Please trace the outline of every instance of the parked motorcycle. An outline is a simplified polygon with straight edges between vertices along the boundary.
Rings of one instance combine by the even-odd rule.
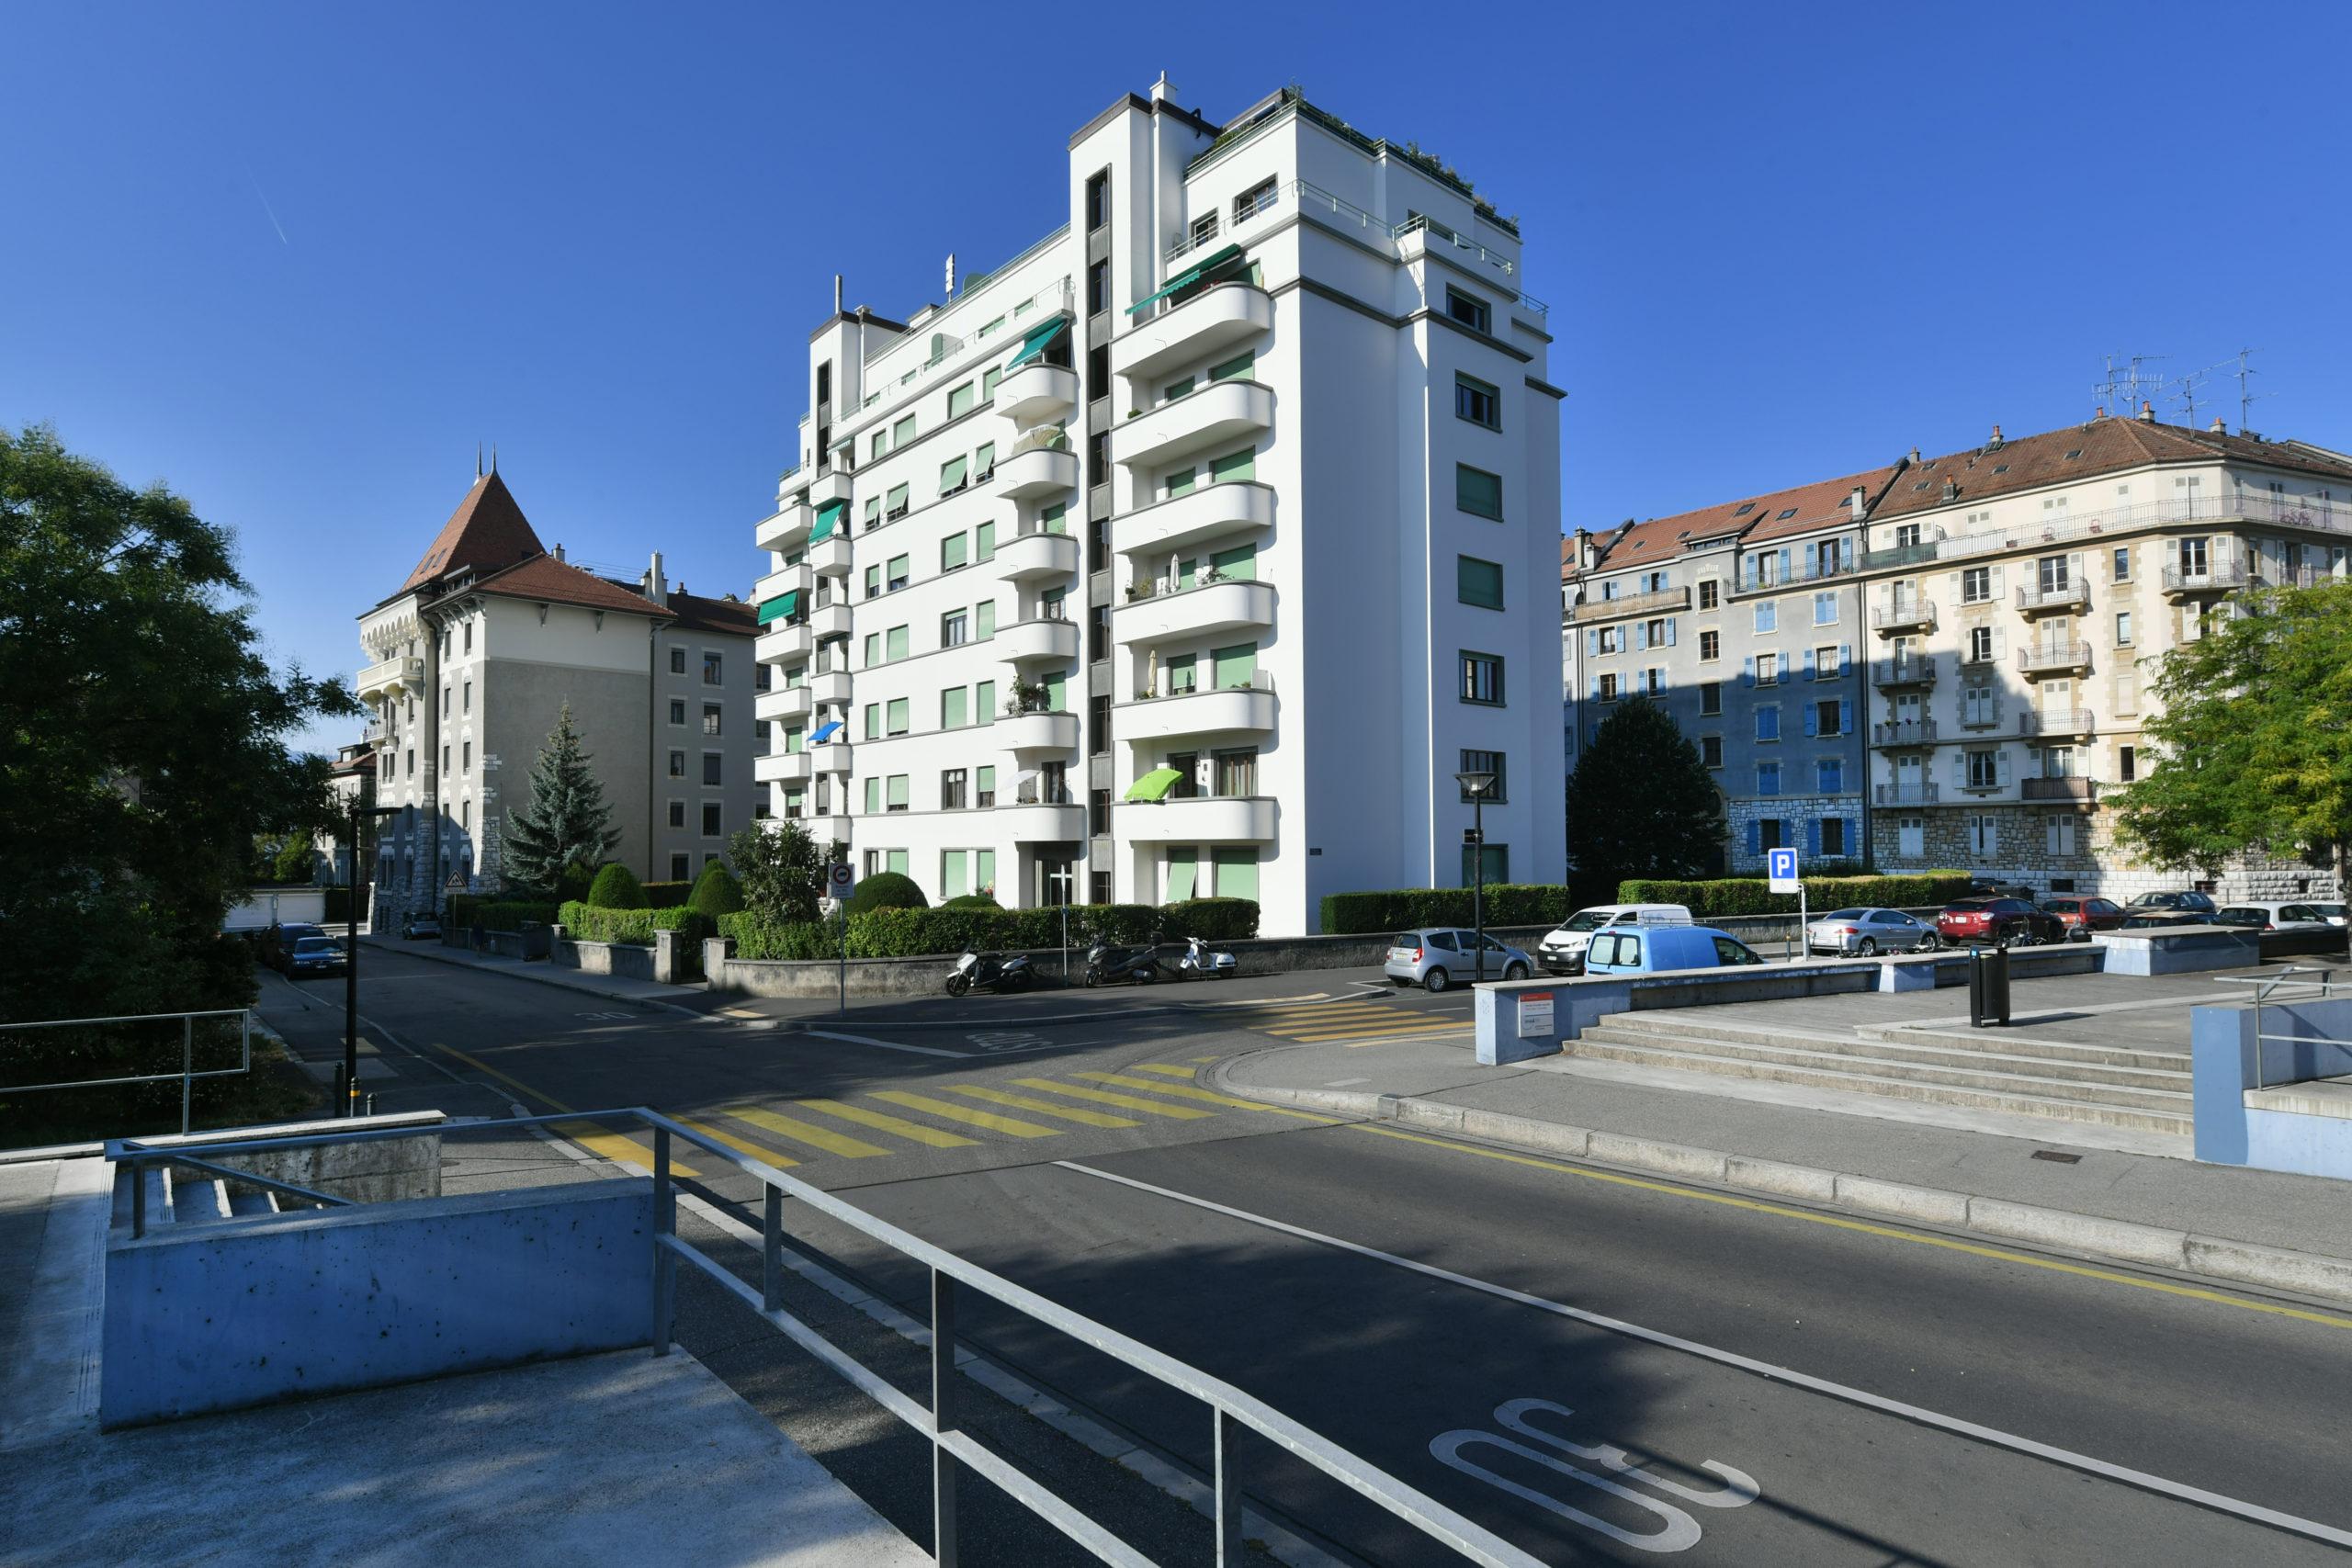
[[[1090,987],[1108,983],[1151,984],[1160,977],[1161,970],[1154,945],[1113,947],[1098,939],[1087,951],[1083,982]]]
[[[1233,977],[1237,966],[1234,955],[1229,952],[1210,949],[1200,937],[1188,937],[1186,950],[1178,961],[1177,971],[1181,977],[1187,979],[1209,978],[1227,979]]]
[[[978,987],[1004,994],[1026,990],[1035,978],[1028,955],[1019,953],[1008,956],[993,953],[978,953],[967,949],[959,958],[944,982],[947,994],[960,998]]]

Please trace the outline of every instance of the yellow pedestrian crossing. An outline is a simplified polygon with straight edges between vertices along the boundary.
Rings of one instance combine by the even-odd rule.
[[[806,1099],[796,1102],[802,1107],[894,1134],[933,1147],[969,1146],[977,1141],[959,1134],[933,1128],[898,1117],[829,1099]]]
[[[1095,1102],[1112,1104],[1125,1109],[1173,1119],[1186,1120],[1204,1118],[1216,1114],[1196,1107],[1174,1105],[1143,1100],[1137,1097],[1074,1085],[1060,1084],[1049,1079],[1032,1077],[1012,1080],[1023,1087],[1066,1095]]]
[[[1467,1021],[1451,1015],[1413,1010],[1393,1002],[1361,998],[1344,998],[1313,1003],[1237,1008],[1219,1014],[1219,1021],[1245,1029],[1301,1043],[1357,1043],[1408,1037],[1458,1037],[1471,1032]]]
[[[778,1168],[793,1167],[800,1163],[796,1157],[735,1135],[718,1126],[683,1115],[673,1115],[673,1119],[703,1135],[748,1156]]]
[[[1032,1122],[967,1108],[918,1094],[900,1091],[875,1091],[873,1098],[936,1116],[1018,1137],[1030,1138],[1057,1136],[1063,1131]]]
[[[975,1086],[947,1086],[952,1091],[970,1098],[1097,1127],[1113,1128],[1134,1128],[1144,1124],[1132,1119],[1077,1107],[1058,1106],[1037,1099]]]
[[[849,1158],[884,1156],[892,1151],[798,1119],[781,1115],[755,1106],[739,1105],[727,1108],[725,1114],[827,1152]]]
[[[1209,1102],[1238,1109],[1271,1112],[1321,1122],[1333,1120],[1291,1110],[1285,1107],[1271,1106],[1193,1087],[1115,1073],[1077,1072],[1072,1077]]]

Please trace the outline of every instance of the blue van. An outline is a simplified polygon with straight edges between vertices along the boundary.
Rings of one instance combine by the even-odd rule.
[[[1702,926],[1629,926],[1596,932],[1585,956],[1586,976],[1609,974],[1643,974],[1764,964],[1764,960],[1737,940],[1719,930]]]

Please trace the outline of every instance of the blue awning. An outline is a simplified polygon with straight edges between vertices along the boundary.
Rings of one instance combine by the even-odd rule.
[[[843,720],[831,720],[819,727],[808,738],[810,744],[823,743],[843,728]]]

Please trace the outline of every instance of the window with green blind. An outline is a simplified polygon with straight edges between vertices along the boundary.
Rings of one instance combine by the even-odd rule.
[[[906,734],[910,728],[910,699],[896,698],[888,700],[886,711],[886,734],[893,737]]]
[[[865,781],[865,809],[867,814],[880,814],[882,807],[882,798],[883,781],[879,776],[873,776]]]
[[[1067,505],[1062,502],[1055,502],[1045,508],[1040,513],[1040,522],[1045,531],[1051,533],[1065,533],[1067,529]]]
[[[1166,476],[1164,488],[1166,497],[1172,499],[1192,492],[1197,486],[1198,471],[1195,468],[1188,468]]]
[[[1241,355],[1211,368],[1208,372],[1208,378],[1212,381],[1234,378],[1252,378],[1254,369],[1254,352],[1246,352]]]
[[[976,451],[973,459],[973,469],[976,479],[991,474],[995,465],[995,447],[993,442],[982,444]]]
[[[915,415],[910,413],[899,419],[893,425],[891,446],[894,450],[902,448],[915,439],[917,423]]]
[[[894,661],[907,658],[909,654],[909,628],[905,625],[888,629],[885,637],[886,661]]]
[[[1497,610],[1503,609],[1503,575],[1500,564],[1465,556],[1457,556],[1457,598],[1463,604]]]
[[[1251,846],[1218,846],[1212,849],[1216,897],[1254,899],[1259,897],[1258,850]]]
[[[992,892],[995,881],[995,852],[991,850],[974,851],[974,867],[975,891]],[[992,770],[981,770],[987,773],[992,773]]]
[[[890,850],[884,852],[885,870],[901,875],[907,874],[910,863],[909,852],[904,850]]]
[[[991,560],[996,551],[996,525],[992,522],[978,524],[975,530],[975,559],[980,563]]]
[[[1509,845],[1489,844],[1480,847],[1479,853],[1484,862],[1483,879],[1489,887],[1509,882]],[[1461,864],[1461,886],[1473,887],[1477,869],[1473,861],[1473,846],[1460,846]]]
[[[967,563],[968,541],[967,534],[957,533],[943,539],[941,543],[941,570],[945,571],[962,569]]]
[[[961,850],[942,851],[940,887],[943,899],[962,896],[969,890],[967,880],[970,852]]]
[[[992,680],[977,682],[974,689],[974,703],[977,723],[983,725],[991,724],[996,714],[996,684]],[[983,770],[984,773],[992,774],[992,770]]]
[[[886,805],[890,811],[902,811],[908,809],[910,805],[909,774],[888,775],[886,788]]]
[[[975,404],[975,383],[967,381],[949,390],[946,415],[951,419],[958,418],[971,412]]]
[[[1457,464],[1457,509],[1473,514],[1499,521],[1503,518],[1502,487],[1500,476],[1463,464]]]
[[[910,485],[900,483],[890,488],[886,494],[886,513],[888,517],[895,518],[902,515],[908,511]]]
[[[1254,642],[1211,650],[1216,688],[1221,690],[1245,688],[1250,685],[1255,673],[1257,646]]]
[[[882,641],[880,634],[870,633],[865,637],[863,665],[869,667],[880,664],[882,658]]]
[[[805,791],[798,788],[787,788],[784,795],[787,817],[801,815],[805,798]]]
[[[785,750],[787,754],[797,753],[804,750],[803,739],[804,732],[803,728],[795,727],[786,728],[785,732]]]
[[[910,577],[910,556],[899,555],[888,558],[886,564],[885,583],[887,590],[895,592],[907,586]]]
[[[1227,482],[1253,479],[1255,449],[1251,447],[1212,459],[1210,466],[1210,477],[1214,482]]]
[[[881,709],[879,704],[866,704],[864,708],[864,739],[874,739],[881,737]]]
[[[994,600],[987,600],[975,606],[974,620],[975,626],[974,635],[976,638],[984,639],[991,637],[996,627],[996,607]]]
[[[996,770],[993,765],[978,766],[975,771],[975,805],[983,807],[993,806],[996,783]]]
[[[1001,369],[995,367],[990,367],[983,373],[980,384],[980,396],[983,400],[992,400],[1001,378]]]
[[[1164,665],[1168,694],[1194,692],[1197,688],[1197,654],[1189,652],[1169,656]]]
[[[1177,562],[1175,585],[1178,591],[1188,590],[1195,586],[1198,579],[1199,563],[1196,558],[1186,557]]]
[[[1197,852],[1190,847],[1171,847],[1168,852],[1164,878],[1165,891],[1162,902],[1174,903],[1193,897],[1197,874]]]
[[[1256,579],[1255,564],[1256,546],[1251,543],[1214,553],[1210,558],[1211,567],[1226,580],[1249,581]]]
[[[1188,394],[1193,389],[1195,384],[1193,378],[1186,377],[1170,384],[1162,389],[1162,400],[1172,400]]]
[[[888,432],[884,429],[876,429],[872,433],[869,447],[869,462],[877,460],[888,451]]]
[[[882,591],[881,568],[877,565],[866,567],[865,576],[865,593],[867,598],[878,596]]]
[[[864,511],[864,526],[868,529],[878,526],[880,520],[881,501],[877,496],[866,499]]]
[[[1047,676],[1044,682],[1047,696],[1046,707],[1048,712],[1067,712],[1067,700],[1069,675],[1068,671],[1055,671]]]
[[[946,729],[961,728],[967,724],[968,692],[964,686],[944,689],[940,694],[941,728]]]
[[[966,483],[968,459],[961,455],[943,462],[940,472],[939,491],[944,495],[961,490]]]

